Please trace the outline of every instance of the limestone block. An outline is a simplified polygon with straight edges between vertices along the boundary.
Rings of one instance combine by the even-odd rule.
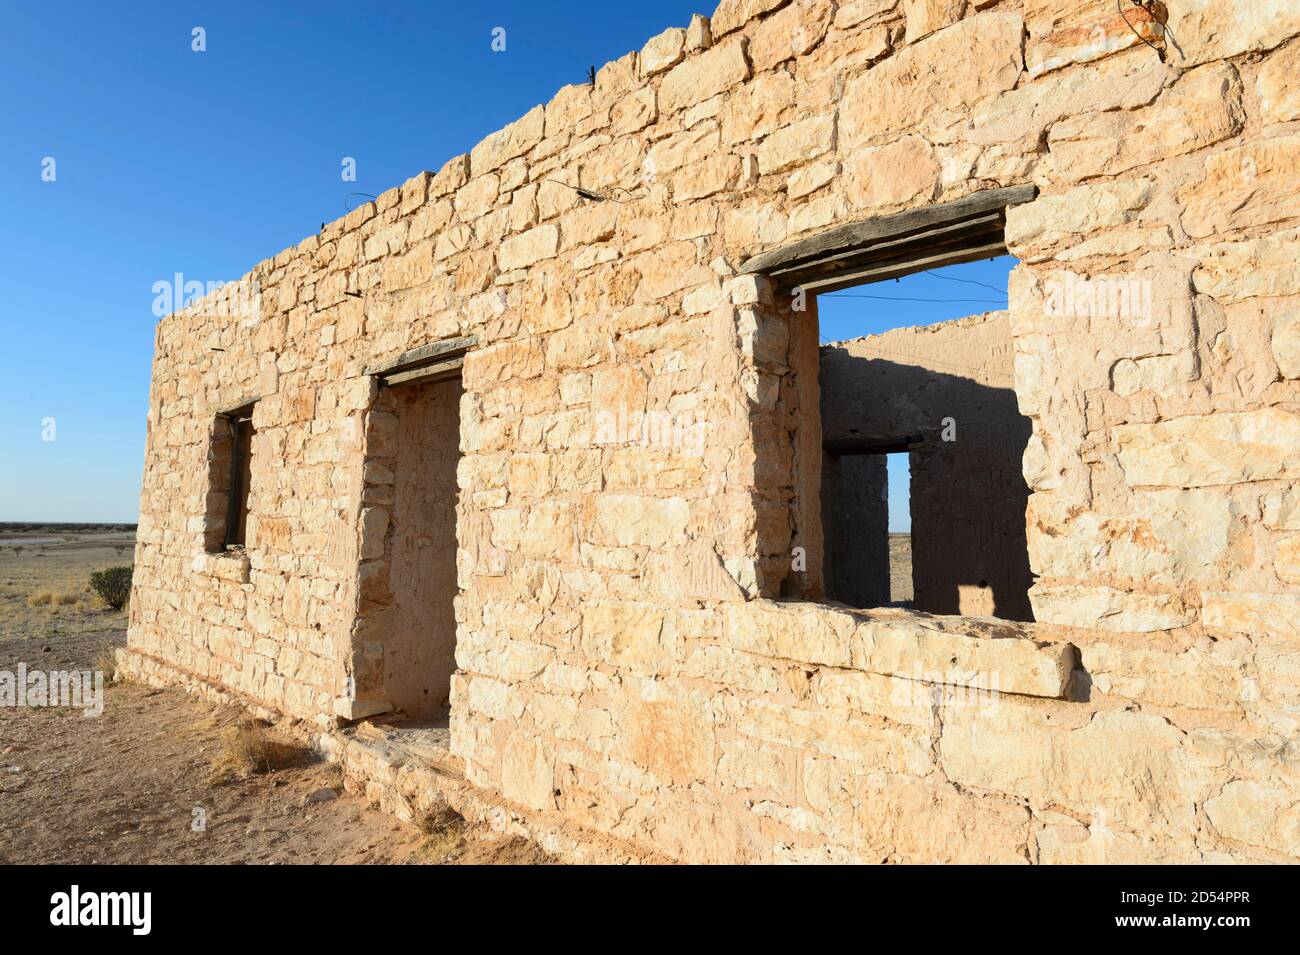
[[[630,701],[625,719],[629,754],[632,760],[658,777],[681,786],[711,777],[715,766],[715,734],[712,722],[700,706],[684,699],[652,697]]]
[[[852,781],[858,804],[854,813],[854,835],[865,844],[858,850],[869,858],[916,864],[1027,864],[1028,858],[1029,811],[1014,800],[964,793],[949,783],[878,773]]]
[[[973,16],[905,48],[846,84],[841,110],[843,143],[851,148],[917,125],[935,111],[968,106],[985,97],[1013,88],[1022,72],[1021,32],[1024,26],[1019,14],[996,12]]]
[[[842,30],[876,19],[881,19],[892,14],[900,0],[849,0],[838,5],[834,22],[835,26]]]
[[[389,512],[386,507],[364,507],[361,512],[360,529],[361,539],[360,558],[366,560],[381,557],[385,554],[385,538],[389,525]]]
[[[1293,186],[1300,177],[1300,135],[1253,142],[1207,158],[1204,178],[1178,193],[1185,208],[1182,221],[1187,234],[1198,238],[1300,217],[1300,197]]]
[[[1274,321],[1271,338],[1271,351],[1283,378],[1294,379],[1300,378],[1300,310],[1279,313]]]
[[[1280,530],[1300,530],[1300,486],[1295,486],[1287,490],[1270,492],[1261,499],[1263,522],[1269,528]]]
[[[835,5],[829,0],[797,0],[763,21],[751,36],[748,47],[748,54],[755,73],[762,73],[791,58],[804,56],[822,41],[832,20]]]
[[[1230,839],[1300,858],[1300,799],[1294,791],[1278,783],[1235,780],[1226,785],[1219,793],[1206,801],[1205,810],[1210,822],[1220,834]]]
[[[466,154],[461,154],[447,161],[439,171],[430,180],[427,188],[429,197],[445,196],[454,193],[464,185],[468,178],[470,166],[470,156]]]
[[[549,224],[536,227],[519,235],[507,239],[502,243],[498,252],[499,267],[505,271],[528,267],[557,254],[559,243],[559,231],[557,226]]]
[[[1020,143],[1033,149],[1047,129],[1060,120],[1106,110],[1131,110],[1148,105],[1178,73],[1146,51],[1108,58],[1083,69],[1066,70],[1042,76],[972,107],[967,139],[974,144]]]
[[[1246,52],[1272,49],[1300,31],[1300,9],[1290,0],[1258,0],[1250,6],[1249,15],[1244,15],[1241,6],[1233,0],[1181,0],[1169,6],[1169,27],[1188,66],[1231,57]]]
[[[1191,489],[1149,489],[1135,493],[1122,514],[1058,512],[1046,496],[1036,494],[1030,506],[1031,516],[1029,542],[1031,562],[1041,575],[1086,580],[1100,570],[1118,579],[1176,588],[1191,582],[1211,583],[1239,575],[1251,552],[1241,510],[1234,499],[1219,488]],[[1197,534],[1186,534],[1188,525],[1197,527]]]
[[[1042,643],[1026,637],[1021,629],[1010,626],[992,629],[944,630],[929,628],[915,620],[860,621],[852,637],[852,664],[857,669],[913,680],[1033,696],[1062,697],[1067,692],[1077,653],[1068,643]]]
[[[1295,77],[1300,74],[1300,45],[1293,44],[1272,55],[1261,68],[1256,78],[1255,87],[1261,117],[1265,123],[1287,122],[1300,117],[1300,84],[1295,83]]]
[[[470,152],[470,168],[472,176],[477,177],[497,169],[510,160],[523,155],[543,139],[545,128],[545,108],[539,104],[518,120],[491,134],[475,146]]]
[[[1111,387],[1115,393],[1126,397],[1148,389],[1161,396],[1172,396],[1180,393],[1184,384],[1195,379],[1197,366],[1194,355],[1188,352],[1177,355],[1160,355],[1134,359],[1121,359],[1111,370]]]
[[[675,66],[684,56],[686,36],[686,30],[679,28],[670,28],[649,40],[640,51],[639,62],[643,76],[649,77]]]
[[[686,33],[686,46],[689,51],[693,52],[709,48],[712,44],[712,32],[709,18],[699,14],[693,14]]]
[[[1293,537],[1284,539],[1278,543],[1274,559],[1274,568],[1279,578],[1287,583],[1300,584],[1300,537]]]
[[[1029,594],[1036,621],[1080,628],[1121,632],[1146,633],[1174,629],[1194,622],[1195,613],[1172,595],[1127,592],[1108,587],[1065,584],[1052,585],[1040,583],[1031,588]]]
[[[1201,620],[1205,627],[1213,633],[1240,634],[1256,638],[1276,637],[1288,640],[1300,640],[1300,594],[1294,593],[1275,594],[1211,592],[1202,594]]]
[[[906,18],[906,40],[908,44],[914,43],[934,32],[957,22],[961,18],[966,6],[966,0],[905,0]]]
[[[795,763],[792,752],[756,744],[741,738],[722,743],[722,755],[718,764],[718,779],[723,786],[732,789],[786,792],[796,779]]]
[[[520,719],[525,710],[525,703],[519,693],[513,686],[485,677],[480,676],[468,681],[468,704],[471,710],[481,713],[492,719],[512,721]]]
[[[848,709],[900,723],[927,729],[937,727],[932,694],[918,693],[911,680],[851,670],[826,669],[819,670],[814,682],[813,700],[820,706],[836,709]]]
[[[1245,121],[1240,80],[1235,69],[1227,64],[1213,64],[1187,73],[1150,106],[1131,111],[1095,113],[1057,123],[1048,134],[1048,145],[1056,171],[1072,181],[1103,175],[1113,175],[1140,166],[1188,153],[1236,135]]]
[[[593,113],[593,87],[586,83],[576,83],[563,86],[545,106],[544,136],[549,137],[561,137],[572,131]],[[503,189],[515,189],[527,179],[529,165],[519,156],[510,161],[509,166],[514,172],[513,181],[507,184],[503,182]]]
[[[595,524],[593,530],[593,541],[597,543],[662,547],[683,540],[690,511],[689,502],[679,497],[659,498],[625,495],[604,494],[595,500]]]
[[[1131,711],[1110,710],[1064,720],[1050,718],[1066,703],[1053,706],[1017,704],[1009,700],[995,708],[959,708],[946,712],[939,751],[946,776],[958,784],[1020,796],[1041,807],[1058,805],[1126,827],[1167,837],[1188,839],[1196,830],[1196,805],[1208,786],[1205,771],[1187,752],[1184,734],[1158,716]]]
[[[762,137],[780,128],[786,115],[794,106],[795,84],[793,77],[788,72],[779,71],[769,74],[761,75],[726,97],[721,111],[721,134],[723,143],[732,144]]]
[[[1300,293],[1300,229],[1265,236],[1257,239],[1213,245],[1196,250],[1200,257],[1200,265],[1192,275],[1196,291],[1212,296],[1223,305],[1257,296],[1278,296]]]
[[[727,639],[731,646],[747,652],[804,663],[846,667],[851,664],[851,638],[855,622],[850,614],[811,604],[785,604],[769,601],[755,601],[727,610]]]
[[[713,38],[719,38],[743,26],[750,20],[783,6],[789,0],[721,0],[709,21]]]
[[[938,187],[941,171],[933,149],[921,136],[907,136],[883,146],[861,148],[850,154],[844,161],[843,177],[845,194],[853,207],[870,210],[880,210],[932,199]]]
[[[503,796],[533,810],[554,809],[554,790],[555,786],[554,755],[549,747],[529,733],[518,731],[509,737],[503,749],[501,771],[501,791]]]
[[[787,194],[791,200],[797,199],[816,191],[832,181],[839,170],[839,164],[834,160],[827,160],[800,168],[791,173],[787,180]]]
[[[1045,865],[1110,865],[1199,864],[1205,861],[1191,837],[1184,837],[1176,840],[1112,828],[1103,809],[1094,813],[1088,826],[1062,814],[1051,814],[1051,820],[1037,835],[1038,863]]]
[[[1253,650],[1246,640],[1221,640],[1204,647],[1199,645],[1178,653],[1155,648],[1091,641],[1081,647],[1082,665],[1097,690],[1158,706],[1238,711],[1244,700],[1246,666]]]
[[[763,140],[756,149],[760,173],[764,175],[781,172],[795,165],[814,159],[830,150],[834,143],[835,120],[832,113],[824,116],[805,119],[778,130]]]
[[[1124,478],[1129,487],[1147,486],[1200,487],[1264,480],[1300,477],[1300,458],[1294,451],[1300,444],[1300,416],[1277,408],[1266,408],[1259,411],[1187,416],[1153,424],[1120,425],[1112,429]]]
[[[1031,202],[1010,207],[1007,212],[1007,244],[1014,254],[1029,261],[1037,261],[1047,257],[1047,249],[1074,236],[1086,236],[1106,228],[1125,224],[1136,218],[1151,199],[1155,183],[1150,179],[1081,185],[1057,194],[1043,195]]]
[[[581,635],[583,651],[594,659],[658,673],[671,659],[671,636],[665,632],[664,610],[651,605],[626,603],[612,604],[594,603],[584,606],[582,613]]]
[[[730,41],[690,58],[673,68],[664,78],[659,88],[658,103],[660,111],[669,114],[694,105],[735,86],[749,78],[750,68],[741,42]]]

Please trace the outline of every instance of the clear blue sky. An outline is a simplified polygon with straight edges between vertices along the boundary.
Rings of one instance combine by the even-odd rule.
[[[895,328],[931,324],[1006,307],[1007,275],[1017,262],[1012,256],[952,266],[819,296],[817,304],[822,340],[827,342],[880,333]],[[887,457],[889,524],[890,532],[911,533],[911,518],[909,505],[910,475],[908,455],[899,453]]]
[[[343,213],[347,192],[377,193],[454,156],[597,66],[626,53],[666,27],[686,25],[692,12],[712,13],[713,0],[642,3],[258,3],[230,0],[220,3],[155,2],[7,4],[0,40],[0,176],[5,221],[0,243],[0,521],[135,521],[154,329],[152,285],[179,272],[191,279],[229,281]],[[341,160],[356,158],[357,182],[340,180]],[[207,52],[191,51],[193,28],[205,28]],[[505,28],[506,52],[491,49],[495,27]],[[55,160],[55,181],[42,181],[46,156]],[[55,441],[45,441],[51,417]]]

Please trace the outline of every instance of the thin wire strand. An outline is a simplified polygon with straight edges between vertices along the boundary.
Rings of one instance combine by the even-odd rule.
[[[891,301],[899,301],[933,303],[967,303],[1006,304],[1006,300],[996,300],[969,298],[954,298],[948,299],[917,297],[905,297],[874,295],[859,293],[825,293],[818,298],[858,298]]]
[[[1000,294],[1005,295],[1005,291],[993,285],[975,280],[959,278],[951,276],[945,276],[938,272],[931,270],[925,270],[924,274],[947,281],[971,284],[983,287]]]
[[[1133,25],[1124,12],[1123,5],[1123,0],[1116,0],[1117,11],[1126,24],[1138,39],[1155,51],[1156,51],[1162,63],[1164,60],[1164,51],[1160,48],[1156,46],[1139,32]],[[1138,0],[1132,0],[1133,4],[1150,13],[1144,4]]]

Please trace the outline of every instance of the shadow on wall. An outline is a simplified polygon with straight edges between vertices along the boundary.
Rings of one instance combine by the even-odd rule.
[[[1028,592],[1032,582],[1026,543],[1026,513],[1029,491],[1022,474],[1022,457],[1031,432],[1031,421],[1020,414],[1008,371],[1009,349],[976,368],[976,355],[957,348],[947,350],[943,359],[916,358],[939,368],[868,356],[873,349],[869,338],[822,347],[820,355],[822,444],[839,449],[852,444],[875,453],[826,453],[821,484],[827,597],[854,606],[879,606],[889,601],[885,452],[910,448],[913,605],[919,611],[1032,621]],[[970,361],[972,378],[961,374],[963,361]]]

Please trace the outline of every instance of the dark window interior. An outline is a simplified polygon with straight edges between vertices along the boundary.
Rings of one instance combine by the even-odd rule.
[[[251,478],[251,441],[255,430],[252,423],[252,405],[226,415],[230,429],[231,447],[229,505],[226,523],[225,547],[241,547],[245,545],[248,510],[248,497]]]

